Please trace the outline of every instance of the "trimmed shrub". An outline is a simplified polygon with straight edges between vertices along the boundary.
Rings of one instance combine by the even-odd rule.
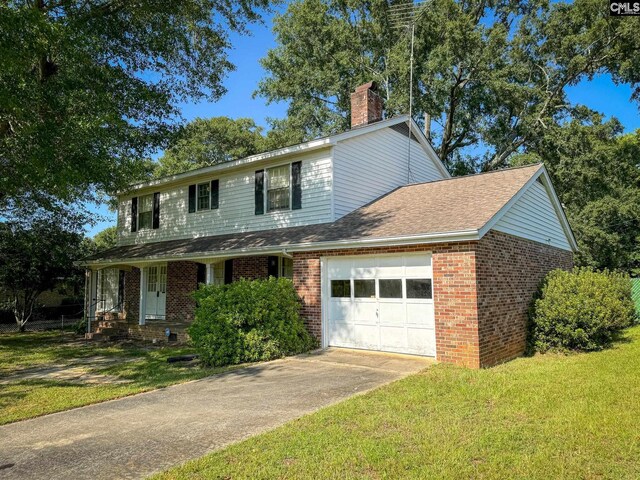
[[[554,270],[546,276],[534,301],[530,313],[532,346],[538,351],[558,350],[563,351],[571,350],[586,351],[599,350],[607,346],[618,332],[632,324],[635,318],[634,306],[631,297],[631,284],[627,275],[605,271],[598,272],[585,268],[576,268],[572,271]]]
[[[203,285],[194,294],[197,304],[194,321],[189,330],[189,335],[204,364],[214,366],[221,366],[245,362],[264,361],[304,352],[313,348],[318,344],[305,328],[300,315],[300,301],[291,281],[283,278],[278,279],[271,277],[266,280],[242,280],[226,285]]]

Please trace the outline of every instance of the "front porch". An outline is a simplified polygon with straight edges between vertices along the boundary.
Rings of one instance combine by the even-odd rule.
[[[129,338],[157,342],[185,342],[188,337],[186,332],[194,317],[196,304],[191,295],[201,284],[229,284],[242,278],[250,280],[267,278],[271,276],[293,278],[293,261],[288,255],[272,256],[241,256],[229,258],[198,259],[198,261],[175,261],[140,264],[123,264],[87,271],[87,294],[85,298],[85,311],[89,321],[88,334],[90,338],[110,337]]]

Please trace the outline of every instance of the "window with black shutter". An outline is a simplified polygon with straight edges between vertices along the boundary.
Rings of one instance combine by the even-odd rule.
[[[137,230],[137,202],[138,198],[137,197],[133,197],[131,201],[131,232],[136,232]]]
[[[160,194],[161,193],[157,192],[153,194],[153,217],[152,228],[154,229],[158,229],[160,225]]]
[[[259,170],[255,172],[255,215],[260,215],[264,214],[264,170]]]
[[[293,162],[291,166],[292,188],[292,204],[291,208],[294,210],[302,208],[302,192],[301,171],[302,161]]]
[[[219,181],[220,180],[216,179],[211,181],[211,209],[218,209],[219,205]]]
[[[196,211],[196,186],[195,184],[193,185],[189,185],[188,190],[188,213],[192,213]]]

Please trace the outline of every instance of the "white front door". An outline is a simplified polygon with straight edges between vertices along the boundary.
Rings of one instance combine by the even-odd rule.
[[[431,356],[435,356],[435,331],[431,259],[429,254],[362,257],[336,257],[327,259],[324,295],[326,345],[366,349]]]
[[[145,319],[157,319],[164,320],[166,315],[166,294],[167,266],[153,266],[151,267],[146,267],[146,302]]]

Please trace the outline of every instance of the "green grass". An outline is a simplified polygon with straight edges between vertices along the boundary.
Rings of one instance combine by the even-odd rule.
[[[271,431],[161,474],[155,479],[268,479],[327,478],[504,479],[508,478],[535,479],[636,479],[640,477],[640,327],[634,327],[613,347],[602,352],[564,356],[551,354],[519,359],[491,369],[475,371],[439,364],[418,374],[320,411]]]
[[[104,344],[79,341],[72,333],[47,332],[39,333],[0,334],[0,378],[5,379],[24,369],[66,364],[83,358],[95,356],[110,357],[124,360],[114,364],[93,367],[89,365],[89,373],[108,375],[117,379],[128,379],[131,383],[87,384],[48,380],[17,380],[6,385],[0,385],[0,425],[16,421],[121,397],[207,376],[225,370],[167,363],[166,359],[170,356],[193,353],[190,347],[156,347],[138,344]],[[123,362],[130,359],[139,359],[133,362]]]
[[[636,309],[637,314],[638,312],[638,316],[640,316],[640,278],[635,278],[631,280],[632,284],[632,297],[635,303]]]

